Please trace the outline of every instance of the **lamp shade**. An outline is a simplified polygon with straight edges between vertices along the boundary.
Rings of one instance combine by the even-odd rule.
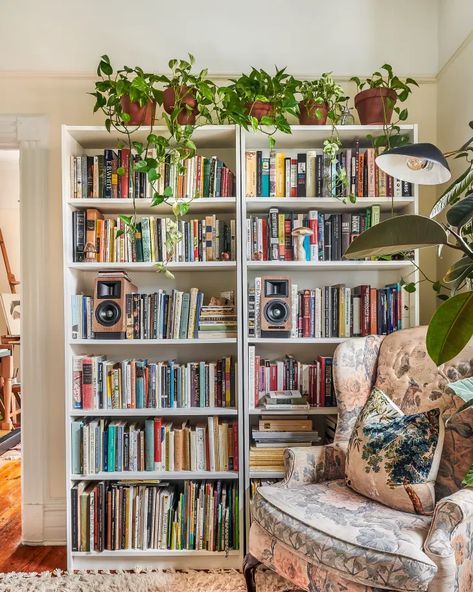
[[[388,150],[380,155],[376,158],[376,163],[381,170],[390,175],[401,180],[410,182],[415,184],[432,185],[440,184],[448,181],[451,177],[451,173],[447,161],[440,150],[435,145],[428,143],[420,143],[416,144],[410,144]]]

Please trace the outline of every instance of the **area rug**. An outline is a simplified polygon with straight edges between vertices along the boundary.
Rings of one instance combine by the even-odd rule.
[[[35,573],[10,573],[0,574],[0,592],[142,592],[246,592],[246,588],[243,575],[236,570],[182,571],[155,571],[147,570],[131,572],[99,572],[85,571],[73,573],[68,573],[57,570],[53,572]],[[257,592],[286,592],[295,588],[286,581],[268,570],[258,570],[256,576]]]

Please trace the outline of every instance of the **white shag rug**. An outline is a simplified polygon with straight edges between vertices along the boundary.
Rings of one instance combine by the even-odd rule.
[[[143,592],[246,592],[245,582],[242,573],[235,570],[183,571],[154,571],[148,570],[129,572],[86,571],[70,573],[57,570],[53,572],[35,573],[8,573],[0,574],[0,592]],[[259,569],[256,574],[257,592],[286,592],[295,588],[288,582],[270,571]]]

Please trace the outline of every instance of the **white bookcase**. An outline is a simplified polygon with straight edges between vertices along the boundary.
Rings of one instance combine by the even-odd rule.
[[[247,198],[243,193],[245,186],[245,155],[247,150],[269,149],[266,134],[249,132],[234,126],[206,126],[196,130],[194,138],[199,154],[219,156],[236,174],[236,195],[232,198],[202,198],[193,202],[189,214],[220,214],[235,218],[237,231],[237,258],[236,262],[174,263],[168,265],[176,277],[173,281],[155,272],[153,263],[72,263],[72,210],[95,207],[105,214],[130,213],[132,204],[128,199],[71,199],[70,155],[92,154],[117,146],[118,134],[110,134],[102,127],[79,127],[63,126],[62,134],[65,331],[65,377],[68,561],[68,569],[115,569],[142,566],[186,568],[241,568],[249,522],[250,483],[252,478],[281,478],[280,472],[249,472],[249,454],[251,427],[265,411],[250,408],[248,392],[248,345],[255,344],[259,355],[280,360],[288,352],[303,361],[310,362],[318,355],[331,355],[343,338],[248,338],[248,287],[257,276],[282,273],[289,275],[302,289],[342,283],[352,287],[365,282],[378,288],[408,275],[412,281],[418,280],[418,273],[409,261],[339,261],[319,262],[247,261],[246,244],[246,217],[254,213],[267,213],[270,207],[278,207],[280,211],[306,212],[312,209],[334,212],[362,210],[372,205],[380,205],[382,218],[391,214],[391,198],[359,198],[355,204],[344,204],[334,198]],[[236,479],[239,484],[240,524],[240,550],[226,554],[203,551],[105,551],[101,553],[71,553],[71,524],[70,489],[76,480],[122,479],[161,478],[166,481],[193,479]],[[79,417],[140,418],[154,415],[169,418],[220,416],[237,418],[239,426],[239,471],[227,473],[130,473],[80,476],[71,474],[70,423]],[[141,340],[71,340],[71,295],[82,292],[91,294],[97,270],[125,269],[141,291],[152,291],[155,287],[186,290],[196,286],[208,296],[229,289],[235,289],[238,314],[238,337],[233,339]],[[79,353],[104,354],[114,360],[140,357],[155,360],[175,359],[182,362],[205,359],[214,360],[225,354],[232,354],[238,362],[237,409],[147,409],[86,411],[72,409],[72,356]],[[330,134],[330,126],[292,126],[292,135],[276,134],[276,150],[303,150],[319,148]],[[381,126],[345,126],[339,129],[342,141],[348,148],[359,138],[361,147],[370,145],[366,134],[382,134]],[[416,186],[412,198],[394,198],[394,214],[418,213],[418,191]],[[319,407],[290,414],[312,415],[316,429],[322,425],[324,415],[337,413],[336,408]],[[169,215],[169,205],[151,208],[150,200],[139,199],[136,206],[139,214]],[[403,125],[401,130],[417,142],[417,125]],[[418,292],[414,296],[413,322],[419,323]],[[145,138],[149,130],[138,131],[135,139]]]
[[[330,261],[318,262],[280,261],[248,261],[247,245],[244,239],[242,251],[243,326],[248,327],[248,287],[253,285],[255,277],[280,274],[290,276],[300,289],[308,289],[341,283],[351,287],[361,284],[369,284],[374,287],[381,287],[408,275],[411,281],[419,281],[418,272],[410,261]],[[249,464],[249,448],[251,444],[251,431],[262,415],[312,415],[314,428],[319,430],[323,436],[324,416],[337,414],[337,407],[322,407],[294,411],[266,412],[260,409],[251,409],[248,384],[248,345],[256,345],[256,355],[275,360],[284,358],[285,354],[293,354],[296,359],[306,363],[311,362],[318,355],[332,355],[337,345],[346,338],[273,338],[251,337],[245,332],[243,339],[244,385],[245,469],[245,507],[247,534],[250,525],[249,515],[250,489],[252,479],[277,479],[283,477],[284,472],[266,471],[251,471]],[[382,219],[390,216],[393,203],[395,215],[418,212],[418,188],[414,186],[414,192],[411,197],[397,198],[360,198],[354,203],[342,203],[339,199],[330,197],[300,198],[289,197],[265,198],[242,196],[241,229],[242,236],[246,237],[245,219],[252,214],[267,214],[270,207],[277,207],[280,212],[307,212],[311,210],[331,212],[360,211],[374,205],[380,205]],[[292,126],[292,135],[277,133],[275,150],[294,152],[323,148],[323,141],[331,135],[331,126],[297,126]],[[344,147],[351,148],[358,139],[361,148],[372,146],[366,135],[378,135],[383,133],[382,126],[345,126],[337,128]],[[266,134],[241,131],[242,192],[245,192],[246,184],[245,168],[247,151],[268,150],[268,140]],[[417,125],[402,125],[402,133],[407,134],[412,142],[417,142]],[[414,308],[411,318],[415,325],[419,323],[418,291],[412,297]],[[414,260],[418,265],[418,252]]]
[[[116,149],[119,138],[117,133],[109,133],[102,127],[80,127],[62,126],[64,280],[65,318],[65,377],[68,569],[129,568],[143,566],[184,568],[213,567],[238,568],[242,565],[245,538],[244,531],[243,461],[244,457],[242,371],[242,308],[240,236],[237,237],[237,261],[194,263],[173,263],[168,266],[176,276],[173,281],[158,273],[152,263],[73,263],[72,258],[72,210],[96,207],[106,215],[130,214],[133,209],[131,199],[75,199],[71,197],[70,160],[72,155],[101,153],[105,148]],[[75,481],[116,480],[160,479],[164,481],[185,480],[236,480],[239,487],[240,549],[226,552],[147,550],[89,552],[71,552],[71,512],[70,491]],[[71,422],[79,417],[139,418],[158,416],[171,420],[188,418],[196,420],[217,415],[223,418],[236,419],[239,424],[239,472],[144,472],[104,473],[89,475],[74,475],[71,471]],[[230,289],[235,290],[238,314],[238,338],[213,339],[133,340],[73,340],[71,336],[71,295],[78,293],[92,294],[96,273],[100,270],[124,269],[140,291],[151,292],[158,288],[187,290],[196,286],[208,297]],[[72,409],[72,356],[81,353],[106,355],[109,359],[146,358],[154,361],[174,359],[180,362],[205,360],[213,361],[224,355],[232,355],[238,364],[236,408],[146,409],[85,411]],[[240,229],[240,129],[234,126],[210,126],[196,130],[194,138],[199,154],[220,157],[236,174],[236,196],[228,198],[204,198],[193,204],[189,216],[217,213],[236,220],[236,229]],[[136,200],[138,214],[171,215],[170,206],[151,207],[149,199]],[[144,139],[150,130],[143,129],[136,133],[135,139]],[[159,128],[153,128],[155,134],[163,131]]]

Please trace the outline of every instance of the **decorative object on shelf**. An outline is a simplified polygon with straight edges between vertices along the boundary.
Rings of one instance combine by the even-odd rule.
[[[261,335],[264,337],[289,337],[290,333],[292,316],[291,289],[291,279],[287,277],[262,277],[261,282],[262,287],[261,294]]]
[[[331,73],[323,73],[318,80],[310,80],[297,81],[296,92],[300,94],[302,97],[298,104],[299,108],[299,123],[302,125],[324,125],[328,118],[332,123],[337,123],[341,114],[341,103],[347,99],[341,86],[334,81]]]
[[[384,125],[384,135],[371,138],[376,147],[383,147],[392,148],[406,143],[407,139],[400,131],[399,123],[408,120],[408,110],[396,105],[406,101],[412,90],[412,86],[419,86],[413,78],[408,78],[404,81],[394,74],[391,64],[384,64],[379,71],[374,72],[370,77],[363,80],[355,76],[350,79],[355,82],[359,91],[354,100],[359,116],[361,125]],[[393,113],[397,115],[397,121],[391,123]]]
[[[304,246],[304,242],[306,239],[311,237],[314,233],[312,229],[304,226],[300,226],[293,229],[291,235],[295,238],[294,245],[294,260],[299,261],[306,261],[306,250]]]
[[[125,339],[127,328],[127,298],[133,293],[137,291],[137,287],[131,282],[126,272],[120,271],[115,272],[100,272],[95,280],[95,286],[92,313],[92,328],[95,338],[108,339]]]
[[[344,106],[343,105],[342,109],[338,123],[340,125],[354,125],[355,121],[354,117],[352,113],[352,109],[348,106],[348,99],[347,99]]]
[[[436,245],[443,245],[460,252],[461,256],[450,268],[441,281],[432,281],[432,286],[439,299],[445,300],[432,317],[427,335],[427,350],[434,361],[438,364],[444,363],[460,353],[473,335],[473,291],[462,291],[472,286],[470,282],[473,277],[473,240],[471,222],[473,215],[473,194],[470,189],[473,182],[473,170],[471,162],[471,155],[473,151],[473,138],[471,138],[459,149],[446,154],[450,157],[459,157],[467,160],[467,168],[463,174],[449,186],[433,207],[429,218],[418,215],[412,215],[393,217],[372,228],[368,229],[352,242],[344,255],[348,258],[357,258],[361,256],[390,255],[408,250]],[[442,176],[448,174],[448,165],[430,147],[427,152],[420,148],[408,147],[408,153],[423,157],[429,162],[428,155],[440,158]],[[408,158],[400,155],[401,165],[395,164],[396,173],[409,179],[414,178]],[[432,219],[444,211],[447,206],[451,206],[446,214],[447,224],[442,224]],[[393,170],[391,158],[384,160],[380,158],[379,165],[385,167],[388,172]],[[409,282],[403,286],[405,290],[412,291],[416,289],[415,283]],[[431,281],[424,273],[424,280]]]
[[[286,68],[276,69],[274,76],[262,69],[252,68],[250,74],[242,74],[238,79],[231,79],[231,84],[219,88],[218,92],[222,98],[219,114],[220,119],[229,121],[240,125],[246,129],[258,130],[268,135],[270,147],[274,147],[275,143],[274,134],[278,131],[290,134],[291,130],[290,125],[287,120],[288,115],[297,116],[297,102],[295,96],[297,82],[292,76],[286,73]]]

